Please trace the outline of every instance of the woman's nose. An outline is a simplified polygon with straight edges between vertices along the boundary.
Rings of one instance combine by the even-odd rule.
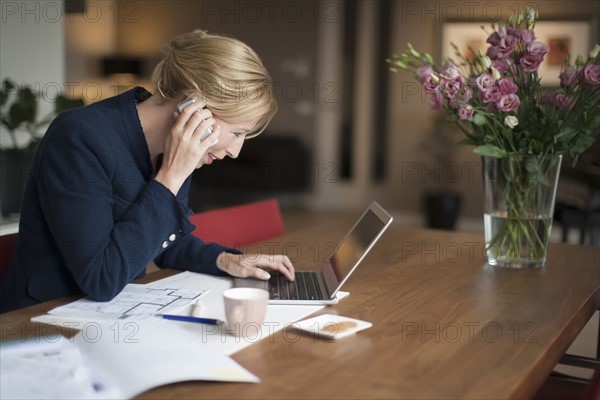
[[[228,156],[233,159],[237,158],[242,148],[244,143],[244,139],[240,137],[238,138],[237,138],[227,147],[226,151]]]

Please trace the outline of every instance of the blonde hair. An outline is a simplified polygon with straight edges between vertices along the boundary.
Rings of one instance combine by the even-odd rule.
[[[273,86],[271,78],[255,51],[239,40],[224,36],[208,33],[202,30],[197,30],[175,36],[163,49],[165,56],[153,70],[152,80],[161,95],[166,98],[180,100],[191,97],[201,99],[215,115],[227,122],[234,123],[242,123],[250,120],[259,119],[253,131],[247,134],[246,138],[255,137],[263,131],[274,116],[278,107],[273,92]]]

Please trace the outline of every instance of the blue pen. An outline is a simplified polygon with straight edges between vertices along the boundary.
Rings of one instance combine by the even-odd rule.
[[[179,321],[197,323],[207,324],[214,325],[218,325],[222,323],[222,321],[215,319],[195,317],[193,316],[178,315],[168,314],[162,314],[163,319]]]

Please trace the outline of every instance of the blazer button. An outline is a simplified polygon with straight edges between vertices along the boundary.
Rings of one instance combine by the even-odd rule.
[[[169,243],[168,241],[164,241],[162,245],[162,248],[167,248],[169,244]]]
[[[171,234],[169,237],[169,241],[173,242],[174,240],[175,242],[176,236],[175,234]]]

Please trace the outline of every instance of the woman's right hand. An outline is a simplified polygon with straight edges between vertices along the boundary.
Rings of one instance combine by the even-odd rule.
[[[204,132],[216,123],[211,111],[205,108],[203,102],[197,101],[186,107],[181,113],[175,113],[177,119],[166,139],[162,164],[155,178],[159,182],[176,194],[186,180],[194,170],[202,165],[202,160],[209,148],[216,144],[220,135],[220,129],[218,125],[214,126],[213,132],[203,140],[200,140]]]

